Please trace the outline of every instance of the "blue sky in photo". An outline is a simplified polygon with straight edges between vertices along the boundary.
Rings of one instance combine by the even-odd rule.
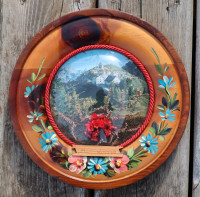
[[[127,57],[122,54],[112,50],[104,49],[91,49],[93,50],[88,50],[84,52],[79,53],[68,60],[63,66],[73,67],[73,69],[79,69],[77,70],[85,69],[85,65],[88,69],[90,69],[99,65],[99,61],[100,62],[104,65],[109,64],[113,64],[117,66],[125,66],[123,65],[129,61],[129,60]]]
[[[72,57],[64,63],[58,71],[56,75],[58,75],[65,81],[71,80],[66,75],[71,76],[69,75],[73,74],[77,75],[73,77],[74,80],[84,72],[93,68],[99,65],[100,61],[103,65],[110,64],[112,64],[116,66],[122,67],[123,66],[129,61],[131,60],[122,54],[112,50],[104,49],[91,49],[93,50],[89,50],[79,53]]]

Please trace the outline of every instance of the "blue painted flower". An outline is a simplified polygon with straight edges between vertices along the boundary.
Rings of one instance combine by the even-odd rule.
[[[104,158],[99,158],[95,157],[94,159],[91,158],[88,163],[89,166],[88,167],[89,171],[93,173],[95,175],[100,174],[104,174],[108,168],[107,167],[108,163],[107,165],[104,160],[102,159]]]
[[[143,138],[138,141],[141,143],[141,147],[145,148],[144,149],[144,150],[148,150],[148,153],[150,153],[150,152],[155,155],[155,152],[158,152],[158,146],[155,144],[158,144],[157,139],[158,138],[153,139],[153,135],[148,134],[146,138],[143,134],[142,137]]]
[[[27,98],[35,88],[35,85],[33,85],[32,88],[28,86],[27,88],[26,86],[26,92],[24,92],[24,97],[26,97]]]
[[[27,117],[30,119],[27,121],[32,122],[34,121],[32,120],[39,120],[37,119],[43,115],[43,113],[41,113],[34,111],[33,113],[31,110],[30,114],[31,112],[31,115],[27,115]]]
[[[167,109],[165,113],[165,114],[161,112],[159,114],[162,118],[162,120],[169,120],[170,122],[175,121],[175,118],[172,118],[176,116],[175,115],[171,113],[170,109]]]
[[[58,142],[58,138],[57,138],[55,133],[54,132],[48,133],[47,131],[44,135],[43,133],[42,136],[44,138],[39,138],[40,142],[38,143],[43,145],[41,145],[42,150],[46,152],[47,154],[48,150],[52,150],[51,149],[54,145],[58,145],[57,140]]]
[[[159,85],[159,87],[164,89],[168,89],[172,87],[175,87],[176,83],[177,82],[175,82],[171,84],[170,83],[172,82],[173,78],[172,76],[169,80],[167,76],[163,76],[163,81],[162,79],[158,79],[158,82],[162,85]]]

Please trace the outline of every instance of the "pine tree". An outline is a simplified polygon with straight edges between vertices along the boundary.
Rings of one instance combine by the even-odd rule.
[[[93,110],[94,108],[98,108],[104,106],[105,104],[105,97],[106,95],[103,89],[100,89],[96,94],[96,100],[97,102],[92,106]]]

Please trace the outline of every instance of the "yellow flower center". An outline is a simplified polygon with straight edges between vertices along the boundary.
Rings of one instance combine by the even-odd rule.
[[[116,161],[115,159],[115,165],[117,168],[121,168],[120,167],[122,163],[122,160],[121,159],[117,159]]]
[[[150,147],[151,144],[150,141],[146,141],[145,143],[146,147]]]
[[[51,143],[51,140],[50,139],[46,139],[46,143],[47,145]]]
[[[37,118],[37,114],[34,114],[33,117],[36,118]]]
[[[96,172],[97,171],[99,171],[101,167],[98,163],[97,165],[95,165]]]
[[[167,113],[165,116],[165,119],[168,119],[169,117],[169,115]]]
[[[83,163],[83,162],[79,160],[76,162],[77,166],[81,167]]]

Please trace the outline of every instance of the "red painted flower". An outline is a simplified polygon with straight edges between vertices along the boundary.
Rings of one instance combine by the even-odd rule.
[[[68,162],[71,163],[73,163],[69,166],[69,170],[72,172],[76,172],[78,174],[83,170],[86,168],[87,157],[81,157],[71,156],[68,158]]]
[[[111,122],[111,121],[108,120],[104,114],[98,116],[96,113],[93,113],[91,116],[91,120],[86,123],[85,126],[85,134],[93,141],[98,141],[98,137],[100,134],[101,128],[105,133],[106,138],[108,138],[113,130],[117,129],[117,127],[114,127]]]
[[[128,168],[126,164],[128,164],[129,160],[129,158],[125,155],[124,154],[122,158],[111,158],[110,166],[113,168],[116,173],[120,174],[120,172],[124,172],[128,170]]]

